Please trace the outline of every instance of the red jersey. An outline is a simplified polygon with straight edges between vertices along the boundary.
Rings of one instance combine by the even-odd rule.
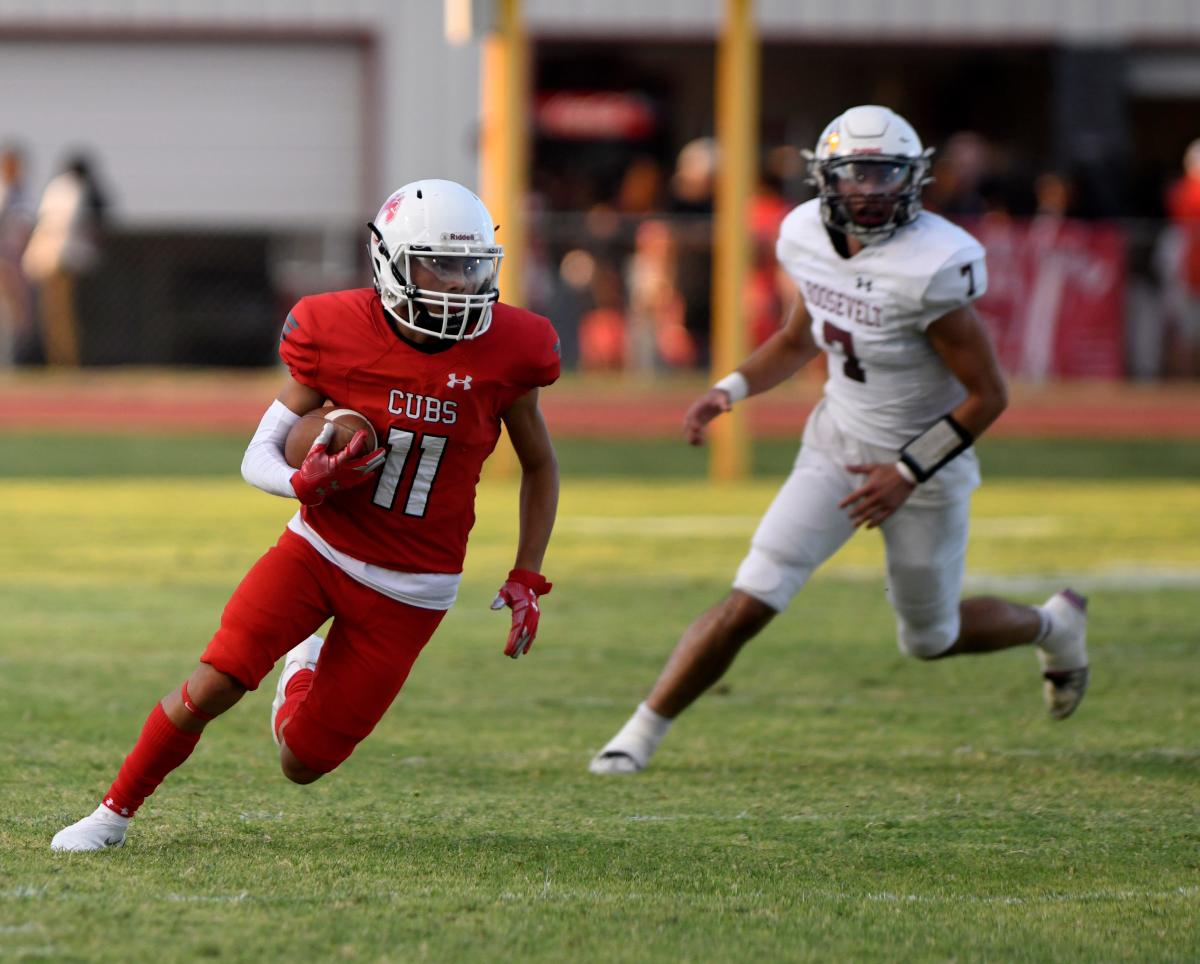
[[[302,509],[303,520],[333,547],[361,561],[396,571],[420,573],[461,573],[468,535],[475,519],[474,497],[482,466],[499,439],[502,413],[529,390],[554,383],[560,373],[559,338],[547,318],[504,304],[494,304],[491,327],[477,339],[417,346],[399,337],[386,319],[374,289],[355,289],[304,297],[288,315],[279,350],[293,377],[337,404],[363,414],[372,424],[389,456],[374,480]]]

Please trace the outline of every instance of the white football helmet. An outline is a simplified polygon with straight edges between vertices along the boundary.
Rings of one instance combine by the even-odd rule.
[[[492,306],[499,298],[497,282],[503,248],[495,244],[494,225],[484,204],[474,193],[454,181],[429,179],[408,183],[390,195],[369,227],[372,236],[369,245],[374,284],[386,312],[396,323],[411,330],[451,340],[473,339],[483,334],[491,324]]]
[[[915,220],[921,209],[921,190],[930,181],[929,170],[933,148],[924,149],[913,127],[902,117],[884,106],[867,105],[851,108],[831,122],[820,135],[815,152],[804,151],[809,161],[810,181],[818,187],[822,219],[829,228],[853,236],[867,245],[888,238],[896,229]]]

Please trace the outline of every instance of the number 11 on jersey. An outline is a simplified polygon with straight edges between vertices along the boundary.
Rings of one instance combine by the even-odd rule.
[[[425,515],[429,496],[448,440],[445,436],[425,435],[420,438],[421,456],[412,480],[404,510],[406,515],[419,518]],[[372,500],[375,505],[388,510],[393,509],[400,480],[414,442],[417,436],[412,432],[392,427],[387,440],[389,451],[378,481]]]

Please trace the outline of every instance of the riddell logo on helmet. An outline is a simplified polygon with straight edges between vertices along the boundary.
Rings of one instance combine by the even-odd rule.
[[[850,153],[854,155],[867,154],[881,154],[883,150],[879,147],[855,147]]]
[[[453,241],[479,241],[479,234],[476,232],[469,233],[449,232],[442,233],[442,240]]]

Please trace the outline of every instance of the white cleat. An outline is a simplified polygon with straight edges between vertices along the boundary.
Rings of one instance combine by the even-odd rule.
[[[53,838],[51,844],[51,851],[74,852],[87,852],[119,847],[123,845],[130,818],[120,816],[101,804],[93,813],[58,832]]]
[[[641,762],[630,753],[623,750],[607,748],[597,754],[591,761],[588,768],[590,773],[598,775],[621,775],[638,773],[645,768],[645,763]]]
[[[1056,720],[1066,719],[1076,710],[1085,695],[1090,679],[1086,643],[1087,599],[1070,589],[1064,589],[1049,599],[1043,607],[1050,617],[1052,627],[1038,649],[1043,671],[1043,693],[1049,715]]]
[[[277,715],[285,700],[287,684],[299,670],[306,669],[315,671],[324,639],[316,635],[311,635],[286,654],[284,666],[277,683],[276,691],[271,710],[270,721],[272,737],[276,745],[280,743],[275,723]]]
[[[645,768],[672,724],[672,719],[662,716],[651,709],[643,701],[625,724],[591,761],[589,765],[589,772],[599,775],[621,775],[638,773]]]

